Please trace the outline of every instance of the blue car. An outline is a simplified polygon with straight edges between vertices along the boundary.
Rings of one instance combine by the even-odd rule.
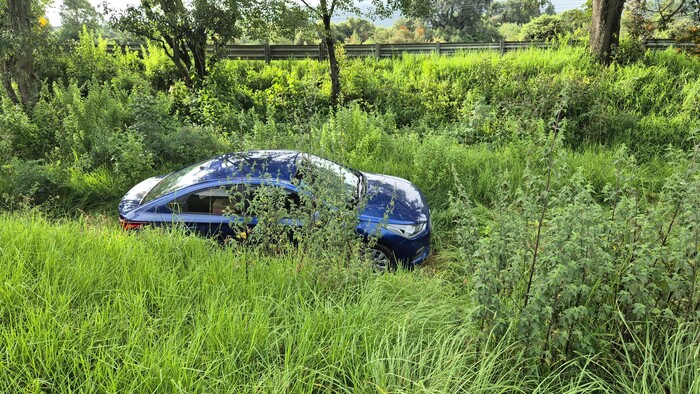
[[[298,204],[307,190],[301,187],[306,169],[319,169],[336,176],[342,189],[333,192],[349,194],[351,202],[362,201],[356,232],[366,238],[378,235],[378,240],[371,250],[370,257],[378,270],[392,269],[399,263],[412,267],[426,260],[431,251],[430,244],[431,229],[430,210],[424,196],[417,187],[405,179],[384,175],[365,173],[307,153],[284,150],[266,150],[241,152],[221,155],[168,174],[147,179],[136,185],[124,196],[119,205],[120,225],[126,230],[138,229],[146,225],[165,226],[175,223],[181,224],[197,233],[224,238],[237,236],[239,227],[244,222],[243,213],[238,213],[232,204],[234,191],[246,189],[245,198],[253,198],[256,188],[269,187],[279,188],[287,197],[289,204]],[[257,217],[248,217],[244,223],[253,228],[257,222]]]

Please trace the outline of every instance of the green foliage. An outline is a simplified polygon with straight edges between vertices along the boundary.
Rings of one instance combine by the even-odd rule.
[[[67,74],[69,78],[80,86],[82,86],[91,81],[95,80],[99,82],[107,82],[119,77],[120,75],[134,73],[140,71],[141,66],[137,54],[127,51],[125,54],[118,50],[112,55],[107,52],[108,40],[98,36],[84,29],[80,35],[78,41],[70,54],[67,58]]]
[[[526,374],[540,359],[528,357],[513,342],[515,327],[508,329],[503,340],[492,338],[482,345],[468,322],[472,304],[442,277],[418,271],[379,276],[365,275],[346,281],[346,267],[313,269],[329,260],[302,260],[304,255],[292,253],[273,257],[248,249],[216,246],[205,240],[173,231],[165,233],[148,229],[138,234],[123,233],[109,220],[87,216],[72,220],[49,220],[37,214],[1,215],[0,237],[5,245],[0,253],[0,270],[10,291],[0,293],[5,321],[0,327],[0,342],[6,349],[6,362],[0,369],[0,387],[14,392],[30,386],[63,391],[90,389],[171,391],[175,390],[256,392],[262,390],[306,393],[321,384],[339,390],[402,392],[461,392],[465,387],[486,392],[515,390],[536,393],[562,392],[571,393],[600,392],[655,393],[668,388],[673,392],[693,392],[697,386],[697,326],[687,324],[663,334],[644,330],[630,337],[630,346],[619,349],[617,362],[606,353],[578,359],[546,374]]]
[[[154,96],[149,92],[137,92],[130,97],[130,105],[134,115],[133,121],[128,127],[128,131],[140,137],[143,141],[143,148],[153,156],[154,164],[159,167],[165,166],[170,163],[189,163],[196,162],[205,157],[221,151],[223,147],[212,131],[208,128],[196,125],[183,125],[170,115],[172,103],[171,98],[163,94]]]
[[[483,33],[487,30],[484,21],[482,17],[488,9],[492,0],[472,0],[468,1],[452,0],[439,0],[432,2],[432,10],[426,18],[430,26],[437,30],[439,35],[448,36],[456,36],[459,38],[471,38],[471,40],[449,40],[452,41],[474,41],[487,40],[494,37],[489,37]]]
[[[345,22],[334,24],[332,25],[333,31],[333,36],[336,41],[357,44],[361,44],[369,40],[375,33],[376,27],[372,22],[364,19],[356,18],[350,18]],[[351,39],[355,41],[350,42]]]
[[[540,7],[547,2],[540,1],[506,0],[504,1],[495,1],[491,3],[487,15],[490,20],[497,25],[500,25],[504,23],[514,23],[522,25],[527,23],[532,19],[538,17],[540,14]]]
[[[562,18],[564,32],[571,33],[578,39],[586,39],[588,38],[592,17],[592,12],[589,6],[586,10],[579,8],[568,10],[558,14]]]
[[[615,154],[615,180],[604,187],[604,204],[595,200],[593,188],[580,171],[569,177],[560,142],[550,137],[533,145],[534,156],[530,159],[546,162],[543,171],[529,165],[514,200],[502,199],[497,208],[481,222],[476,222],[462,187],[452,201],[455,212],[464,212],[458,218],[463,257],[467,264],[469,287],[478,311],[474,316],[485,337],[504,334],[515,320],[516,337],[530,355],[540,358],[541,366],[550,367],[570,359],[577,354],[591,355],[609,352],[614,348],[632,346],[633,338],[650,329],[652,336],[662,334],[683,321],[697,321],[700,273],[694,258],[698,251],[695,240],[700,224],[697,189],[700,184],[696,149],[689,159],[683,152],[671,152],[668,159],[677,170],[667,180],[657,201],[645,201],[634,184],[639,171],[634,159],[622,148]],[[633,357],[641,356],[631,348],[626,350]],[[609,333],[619,333],[620,338],[610,337]],[[652,328],[644,322],[656,321]]]
[[[44,16],[44,5],[42,1],[3,1],[0,5],[0,77],[6,96],[15,104],[22,103],[25,108],[31,108],[38,100],[39,84],[35,67],[35,53],[41,48],[50,44],[50,28],[47,20]]]
[[[694,88],[700,75],[696,61],[677,53],[649,53],[637,62],[605,69],[595,64],[585,48],[562,47],[555,49],[508,53],[502,56],[494,53],[463,54],[452,57],[410,56],[390,60],[360,59],[345,60],[341,71],[342,93],[345,102],[358,101],[363,109],[391,116],[401,130],[431,130],[435,133],[453,136],[464,143],[481,142],[502,143],[523,137],[552,112],[560,92],[569,92],[568,120],[574,125],[567,130],[566,144],[576,149],[599,144],[610,146],[624,143],[642,160],[649,159],[656,147],[671,143],[684,148],[688,132],[698,126],[698,111],[693,110],[695,101]],[[313,60],[275,62],[271,68],[259,62],[224,62],[214,67],[203,91],[196,93],[177,88],[177,110],[194,121],[220,127],[229,132],[244,133],[250,130],[250,118],[261,117],[263,121],[296,122],[305,130],[308,119],[324,113],[329,101],[330,82],[326,74],[326,66]]]
[[[0,140],[2,140],[0,151],[0,163],[4,162],[13,156],[17,156],[27,159],[37,159],[43,156],[42,136],[36,126],[26,114],[23,108],[18,104],[12,104],[7,100],[3,100],[0,104]]]
[[[265,67],[263,63],[243,62],[222,62],[213,69],[206,83],[206,89],[195,96],[186,91],[182,91],[183,97],[178,101],[193,100],[201,103],[199,116],[203,123],[222,127],[228,131],[239,131],[240,126],[235,118],[240,111],[252,110],[264,119],[270,118],[282,121],[303,120],[317,113],[326,113],[329,103],[330,84],[327,77],[327,71],[322,63],[309,61],[302,67],[295,61],[276,61],[276,67]]]
[[[517,41],[521,39],[521,35],[522,25],[514,23],[503,23],[498,27],[498,31],[501,36],[504,40],[509,41]]]
[[[391,60],[345,59],[342,72],[344,101],[352,103],[349,110],[340,109],[330,121],[326,119],[330,87],[325,64],[311,60],[274,62],[270,67],[261,62],[225,61],[215,65],[201,90],[191,90],[181,83],[172,85],[172,74],[162,52],[151,46],[143,63],[132,54],[107,54],[86,32],[73,59],[72,73],[79,75],[78,64],[91,64],[103,83],[84,73],[79,83],[45,89],[31,116],[23,115],[19,107],[4,106],[5,133],[13,138],[5,143],[4,156],[31,159],[48,158],[88,174],[103,168],[131,179],[130,166],[139,173],[151,173],[160,168],[171,170],[221,151],[254,148],[295,148],[312,151],[361,168],[403,176],[417,182],[440,207],[447,203],[446,196],[454,186],[451,168],[455,162],[461,178],[470,182],[469,192],[478,201],[491,207],[501,177],[493,175],[504,169],[515,170],[508,178],[518,184],[523,166],[525,148],[517,142],[537,134],[556,106],[561,93],[568,97],[565,145],[581,153],[569,155],[579,163],[589,156],[609,163],[610,153],[587,150],[592,146],[626,144],[642,163],[653,163],[667,144],[686,148],[688,132],[700,126],[696,96],[700,68],[694,59],[672,52],[648,53],[640,62],[604,69],[596,65],[585,49],[565,46],[552,50],[531,50],[500,55],[493,53],[463,54],[452,57],[410,56]],[[588,174],[595,174],[596,197],[610,176],[609,171],[590,165]],[[644,181],[650,192],[659,190],[660,183],[654,174]],[[155,86],[169,91],[154,94],[140,75],[144,75]],[[429,181],[416,176],[424,165],[434,176]],[[501,151],[510,151],[518,160],[507,160]],[[481,174],[468,168],[469,164],[481,169]],[[383,162],[376,157],[392,157]]]
[[[61,27],[59,33],[61,42],[79,41],[81,32],[85,30],[90,31],[98,31],[103,23],[102,15],[93,7],[88,0],[64,0],[60,6],[60,10],[59,15],[61,19]]]
[[[159,47],[156,43],[149,42],[144,49],[145,51],[142,62],[144,66],[144,77],[149,80],[153,88],[159,91],[163,91],[167,90],[178,80],[178,76],[176,67],[168,57],[164,49]]]
[[[18,391],[30,386],[46,391],[105,390],[267,391],[306,392],[319,389],[400,392],[520,391],[529,392],[693,392],[698,385],[695,370],[699,292],[696,260],[700,185],[694,129],[699,129],[700,62],[676,51],[649,52],[605,69],[597,65],[585,48],[565,46],[505,53],[465,53],[450,57],[430,55],[377,60],[342,58],[343,105],[329,112],[330,83],[326,64],[313,60],[262,62],[225,60],[214,65],[198,90],[179,82],[166,53],[152,45],[142,60],[132,53],[106,53],[105,42],[85,32],[73,53],[56,62],[50,82],[31,111],[5,100],[0,107],[0,207],[11,210],[35,207],[59,216],[113,209],[120,197],[136,182],[226,151],[281,148],[307,151],[365,171],[405,177],[421,188],[433,209],[435,258],[421,271],[373,277],[364,266],[363,244],[352,231],[361,205],[339,212],[313,200],[290,210],[279,190],[264,188],[252,206],[263,221],[251,232],[241,223],[243,238],[220,246],[176,232],[147,230],[133,236],[94,225],[94,218],[70,223],[29,216],[0,216],[0,268],[13,290],[1,293],[0,347],[5,343],[7,362],[0,366],[0,391]]]
[[[270,38],[272,32],[289,33],[303,23],[305,15],[299,12],[299,7],[293,6],[285,1],[275,0],[258,1],[242,0],[185,2],[177,0],[173,1],[143,2],[137,6],[130,6],[119,13],[112,16],[112,23],[118,30],[132,34],[145,39],[154,41],[166,48],[168,55],[176,69],[180,79],[191,87],[201,82],[208,72],[208,64],[218,60],[218,53],[211,57],[207,52],[207,45],[212,45],[217,48],[241,37],[244,31],[251,35],[259,35]]]
[[[12,219],[4,215],[0,232],[6,246],[0,254],[0,267],[11,291],[1,293],[4,321],[0,328],[0,343],[9,351],[0,372],[0,386],[13,392],[32,385],[61,391],[110,389],[130,391],[147,389],[151,391],[186,389],[209,391],[255,392],[259,389],[301,393],[313,390],[318,384],[339,390],[350,385],[370,392],[380,387],[393,392],[419,387],[452,392],[467,382],[485,388],[524,383],[521,377],[496,362],[499,355],[476,352],[470,345],[468,329],[458,325],[464,314],[463,302],[439,280],[410,274],[367,276],[349,283],[319,275],[312,267],[322,262],[310,260],[302,267],[294,254],[274,258],[233,248],[222,248],[194,237],[150,231],[134,236],[120,232],[110,222],[95,226],[91,220],[55,222],[31,215]],[[470,366],[482,364],[492,372],[485,376],[473,372]],[[123,367],[112,368],[115,361]]]
[[[444,34],[444,32],[439,33],[427,25],[424,20],[412,18],[402,18],[395,22],[392,27],[383,29],[378,29],[373,38],[372,43],[398,44],[413,43],[423,43],[432,42],[440,37],[438,34]],[[453,38],[459,41],[459,32],[451,31],[456,37],[442,37],[443,40]]]
[[[554,39],[564,33],[564,23],[561,17],[554,15],[542,15],[531,20],[522,27],[522,34],[525,39],[536,41],[546,41]]]
[[[65,175],[60,167],[46,163],[41,160],[21,160],[14,158],[0,166],[0,209],[24,209],[43,204],[51,206],[60,195],[67,194]]]
[[[697,343],[694,339],[699,335],[697,324],[681,324],[675,329],[666,331],[663,336],[658,336],[658,328],[651,321],[641,333],[630,335],[631,341],[625,348],[618,350],[621,362],[613,364],[606,368],[603,375],[597,378],[608,391],[629,394],[637,393],[674,392],[694,392],[700,389],[700,377],[698,377],[698,370],[694,367],[700,359],[700,350]],[[603,383],[607,380],[612,383]]]

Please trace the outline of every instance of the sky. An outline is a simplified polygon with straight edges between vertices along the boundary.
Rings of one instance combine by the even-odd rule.
[[[90,3],[101,11],[100,5],[106,2],[114,9],[122,9],[130,5],[138,4],[140,0],[114,0],[110,1],[100,0],[90,0]],[[582,6],[586,0],[551,0],[557,12],[561,12]],[[55,0],[47,9],[47,17],[52,26],[59,26],[60,22],[59,11],[62,0]],[[401,16],[397,12],[395,15],[387,19],[373,21],[377,26],[388,27],[392,25]],[[338,14],[333,19],[334,22],[342,22],[356,15],[350,14]],[[365,9],[369,7],[370,1],[365,0],[358,2],[359,9]],[[312,4],[317,2],[312,1]]]

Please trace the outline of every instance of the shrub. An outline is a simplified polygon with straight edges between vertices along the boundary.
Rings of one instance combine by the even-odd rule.
[[[149,42],[143,50],[143,60],[144,70],[143,75],[151,84],[154,89],[160,91],[167,91],[174,83],[180,79],[175,65],[170,58],[166,55],[165,50],[160,47],[155,43]]]
[[[41,160],[22,160],[14,158],[0,166],[0,207],[8,209],[24,208],[45,203],[66,191],[64,185],[66,176],[58,166],[46,164]]]
[[[100,37],[94,37],[91,33],[84,29],[80,37],[67,61],[67,69],[68,77],[70,78],[81,87],[93,79],[102,82],[107,82],[118,73],[119,65],[116,58],[107,52],[107,40]]]
[[[557,15],[550,15],[544,14],[529,21],[529,22],[522,26],[522,35],[526,40],[543,41],[551,40],[564,33],[564,23],[561,17]]]
[[[219,139],[212,127],[193,125],[183,125],[170,114],[173,101],[171,97],[164,94],[153,95],[150,91],[132,93],[131,104],[134,120],[127,130],[140,136],[145,150],[151,154],[155,165],[161,167],[183,166],[203,159],[216,153],[221,153],[225,146]]]
[[[497,208],[479,221],[472,216],[474,210],[464,196],[464,188],[460,188],[452,201],[454,212],[465,212],[457,218],[459,238],[469,277],[465,278],[478,309],[475,322],[485,336],[504,335],[515,320],[517,341],[529,355],[540,358],[540,366],[549,367],[571,359],[580,354],[592,355],[627,348],[633,337],[651,328],[643,322],[656,321],[655,333],[661,334],[683,321],[693,321],[698,318],[700,268],[695,262],[695,237],[700,228],[699,203],[700,173],[698,165],[698,146],[688,159],[684,154],[673,152],[669,159],[681,167],[668,179],[657,202],[646,202],[634,185],[639,168],[623,148],[616,154],[615,181],[604,188],[605,203],[596,202],[590,185],[580,171],[568,176],[560,142],[553,135],[537,143],[533,150],[538,153],[530,160],[545,161],[544,171],[529,166],[513,200],[500,199]],[[497,195],[506,195],[507,183]]]
[[[35,159],[42,158],[45,152],[43,149],[41,134],[37,127],[26,114],[21,106],[12,104],[8,100],[4,99],[0,103],[0,142],[0,159],[4,162],[11,157],[16,156],[26,159]]]

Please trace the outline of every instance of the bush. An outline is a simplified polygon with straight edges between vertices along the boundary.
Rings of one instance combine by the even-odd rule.
[[[522,27],[522,33],[521,33],[526,40],[545,41],[555,39],[560,35],[564,33],[564,23],[561,17],[557,15],[549,15],[545,14],[531,20]]]
[[[170,58],[166,55],[165,50],[161,48],[154,43],[149,42],[146,47],[141,49],[144,51],[143,58],[144,71],[143,75],[151,84],[154,89],[158,91],[166,91],[179,80],[177,68]]]
[[[225,146],[219,139],[212,127],[206,127],[195,125],[183,125],[170,114],[173,99],[164,94],[153,95],[150,91],[134,93],[131,99],[131,109],[135,118],[128,130],[141,138],[145,150],[152,155],[154,163],[157,167],[164,167],[183,166],[203,159],[216,153],[221,153]]]
[[[4,162],[14,156],[16,156],[26,159],[35,159],[42,158],[45,152],[42,142],[41,134],[36,126],[26,114],[21,106],[12,104],[4,98],[0,104],[0,162]]]
[[[479,220],[472,215],[474,211],[461,186],[452,198],[453,212],[465,212],[458,219],[459,244],[470,275],[464,279],[478,307],[474,323],[483,330],[484,340],[494,335],[505,335],[515,323],[516,339],[527,353],[540,359],[540,366],[548,368],[581,355],[609,354],[614,349],[631,349],[633,338],[653,329],[652,335],[660,335],[684,321],[695,321],[698,317],[700,268],[693,257],[697,252],[695,242],[700,223],[698,146],[690,157],[673,151],[668,159],[680,168],[667,181],[657,202],[646,202],[634,185],[639,168],[623,148],[617,153],[615,161],[615,181],[604,188],[604,204],[595,200],[591,186],[580,171],[568,177],[560,141],[551,136],[536,143],[532,160],[547,163],[542,172],[529,166],[513,200],[500,199],[495,210]],[[653,328],[646,325],[651,321],[657,322]],[[496,195],[506,195],[505,189]]]
[[[58,166],[45,164],[42,160],[22,160],[14,158],[0,166],[0,207],[7,209],[25,208],[46,203],[52,199],[66,192],[65,185],[65,174]]]
[[[83,30],[77,43],[72,53],[68,56],[67,69],[68,77],[70,78],[81,87],[93,79],[99,82],[106,82],[111,80],[111,78],[117,74],[119,68],[118,63],[115,57],[107,53],[107,40],[100,37],[94,37],[88,30]]]

